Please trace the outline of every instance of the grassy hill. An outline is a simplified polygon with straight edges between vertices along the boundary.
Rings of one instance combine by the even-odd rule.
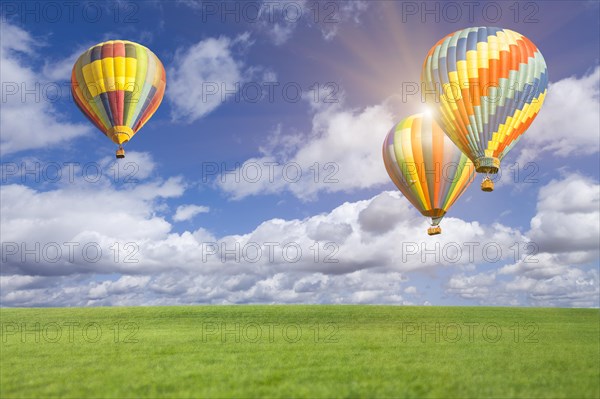
[[[226,306],[0,309],[1,338],[0,398],[63,397],[303,397],[351,397],[458,398],[509,397],[596,398],[600,397],[600,317],[597,309],[569,309],[458,307],[318,306]]]

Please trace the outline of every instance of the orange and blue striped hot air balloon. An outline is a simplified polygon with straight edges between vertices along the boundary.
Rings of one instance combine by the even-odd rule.
[[[71,92],[76,104],[89,120],[118,146],[117,158],[124,158],[123,144],[127,143],[151,117],[159,106],[164,95],[166,84],[166,75],[164,67],[156,55],[146,47],[130,41],[114,40],[98,44],[85,51],[78,59],[73,67],[71,81]]]
[[[500,167],[500,160],[510,151],[538,114],[546,96],[548,79],[546,63],[538,48],[526,37],[511,30],[492,27],[473,27],[457,31],[443,38],[431,48],[424,63],[421,76],[427,101],[431,108],[437,121],[450,138],[474,163],[477,173],[497,173]],[[484,191],[493,191],[493,183],[487,176],[481,186]]]
[[[472,162],[452,143],[432,117],[426,114],[415,114],[402,120],[388,133],[383,146],[383,157],[386,169],[393,182],[403,194],[423,215],[432,219],[432,227],[427,230],[429,235],[439,234],[442,230],[438,225],[443,217],[456,200],[462,195],[472,181],[475,171]]]

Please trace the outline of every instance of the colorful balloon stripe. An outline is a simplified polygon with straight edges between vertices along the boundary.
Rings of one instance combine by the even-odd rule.
[[[446,212],[471,183],[475,172],[473,164],[446,136],[438,124],[429,116],[422,114],[417,114],[408,117],[401,121],[388,133],[383,146],[383,157],[386,169],[393,182],[408,200],[425,216],[433,218],[433,224],[437,225]]]
[[[435,92],[435,98],[426,97],[436,119],[453,142],[473,161],[482,158],[495,158],[502,159],[518,140],[538,114],[546,96],[548,80],[546,63],[541,53],[531,41],[519,33],[506,29],[483,27],[473,27],[454,32],[439,41],[429,52],[423,65],[422,78],[426,91]]]
[[[104,42],[92,47],[82,54],[74,65],[72,73],[72,95],[77,105],[93,124],[117,144],[126,143],[145,124],[158,108],[164,95],[166,84],[166,73],[161,62],[152,51],[137,43],[117,40]]]

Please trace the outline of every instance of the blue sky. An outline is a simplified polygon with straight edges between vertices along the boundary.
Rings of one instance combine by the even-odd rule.
[[[481,2],[471,10],[462,3],[428,2],[330,2],[286,1],[243,3],[184,1],[162,2],[67,2],[3,2],[2,7],[2,137],[2,245],[1,298],[3,306],[71,306],[214,303],[375,303],[453,305],[598,306],[599,215],[599,11],[597,2],[493,2]],[[477,179],[442,222],[443,235],[432,238],[425,236],[426,220],[394,189],[385,172],[379,149],[388,130],[403,117],[425,109],[419,93],[409,92],[419,80],[421,64],[429,48],[442,36],[466,26],[496,25],[521,32],[536,44],[546,59],[551,83],[545,105],[525,137],[503,161],[504,172],[493,194],[479,192]],[[167,94],[153,118],[127,146],[127,159],[115,165],[113,144],[85,120],[69,97],[70,70],[78,55],[90,46],[109,39],[134,40],[154,50],[167,69]],[[257,262],[222,258],[211,252],[214,247],[237,248],[239,255],[262,247]],[[80,251],[86,244],[102,248],[102,256],[93,262]],[[289,246],[302,248],[302,256],[294,263],[281,254]],[[276,243],[274,259],[267,255],[265,243]],[[482,247],[501,250],[498,260],[483,251]],[[70,260],[66,243],[79,243]],[[263,179],[251,181],[259,164]],[[529,259],[523,252],[527,248],[536,250]],[[131,172],[136,182],[122,181]],[[270,181],[268,162],[275,163]],[[326,253],[337,263],[323,262]]]

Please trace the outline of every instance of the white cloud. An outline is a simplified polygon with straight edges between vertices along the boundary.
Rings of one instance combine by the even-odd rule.
[[[417,288],[414,286],[409,286],[405,288],[404,291],[407,294],[417,294]]]
[[[459,295],[464,298],[471,299],[475,299],[481,301],[487,300],[490,296],[491,287],[496,283],[495,278],[495,274],[491,273],[480,273],[473,275],[467,275],[461,274],[452,276],[448,282],[446,291],[452,294]]]
[[[569,77],[549,85],[547,98],[538,116],[524,135],[519,145],[520,154],[517,161],[521,164],[540,158],[545,152],[555,156],[564,157],[572,155],[586,155],[598,153],[600,149],[600,120],[599,116],[600,102],[600,67],[597,67],[589,73],[581,77]]]
[[[599,306],[599,292],[598,259],[600,255],[600,187],[598,183],[579,175],[574,174],[565,177],[561,180],[552,180],[539,191],[537,211],[531,222],[531,229],[525,234],[529,238],[521,244],[513,262],[504,265],[495,270],[471,275],[460,274],[452,277],[446,287],[447,293],[484,304],[493,304],[543,306],[571,306],[580,307]]]
[[[430,237],[424,233],[429,223],[397,192],[384,192],[366,200],[344,203],[328,212],[301,219],[268,219],[245,234],[218,237],[203,228],[176,233],[166,218],[170,215],[168,201],[183,195],[186,185],[181,179],[153,177],[154,163],[147,154],[136,154],[141,170],[138,183],[129,185],[112,183],[108,173],[100,182],[92,184],[81,179],[43,191],[12,183],[3,186],[0,201],[3,222],[1,228],[3,257],[0,279],[2,304],[6,306],[67,306],[214,303],[378,303],[411,304],[415,295],[420,301],[435,302],[413,277],[425,275],[445,286],[448,296],[463,298],[471,303],[548,306],[598,306],[598,272],[589,266],[599,259],[594,249],[580,250],[575,246],[561,253],[536,253],[533,258],[525,256],[524,246],[531,241],[518,230],[498,224],[486,225],[450,217],[443,218],[443,235]],[[585,211],[591,209],[577,201],[550,201],[540,194],[538,211]],[[94,253],[83,255],[82,246],[95,243],[102,249],[102,256],[93,262]],[[586,182],[579,178],[568,178],[563,181],[550,183],[545,189],[552,193],[561,183]],[[72,260],[64,247],[64,242],[78,243]],[[64,250],[54,262],[55,250],[50,243],[57,243]],[[38,253],[39,261],[31,253],[23,258],[24,249]],[[524,250],[515,254],[515,242]],[[584,194],[589,181],[577,191]],[[440,278],[448,272],[454,275]]]
[[[263,1],[261,17],[256,25],[260,30],[264,31],[274,44],[279,46],[287,43],[301,26],[318,28],[325,40],[331,40],[337,35],[342,24],[351,22],[360,23],[360,17],[368,7],[368,2],[363,0],[351,0],[342,2],[314,3],[304,0],[284,0],[276,2]]]
[[[285,0],[275,3],[270,3],[266,0],[261,3],[262,13],[259,22],[256,26],[263,30],[275,45],[279,46],[284,44],[292,37],[296,30],[301,24],[305,24],[310,17],[307,0]]]
[[[448,234],[429,239],[424,233],[428,223],[397,193],[383,193],[368,200],[343,204],[327,213],[300,220],[269,219],[248,233],[217,238],[203,228],[173,234],[171,224],[161,215],[165,200],[182,196],[185,186],[182,180],[153,178],[151,173],[144,172],[137,183],[128,188],[113,184],[105,178],[94,185],[81,180],[46,191],[38,191],[20,184],[6,184],[1,192],[3,256],[1,282],[3,286],[2,303],[9,306],[130,304],[275,302],[288,303],[408,303],[400,293],[413,294],[417,288],[410,288],[407,274],[413,271],[455,267],[483,261],[483,252],[479,249],[471,256],[464,247],[458,257],[452,250],[460,243],[494,241],[504,248],[504,260],[513,241],[523,239],[518,232],[500,225],[484,226],[451,218],[445,220],[444,227]],[[96,242],[103,252],[98,261],[92,261],[81,253],[82,246]],[[55,258],[54,248],[45,254],[43,248],[55,242],[64,249],[58,260],[49,263],[48,258]],[[389,207],[394,208],[396,213],[386,216],[392,221],[383,226],[377,212]],[[41,261],[30,254],[23,259],[21,249],[34,249],[37,242],[41,249]],[[65,242],[79,243],[72,260],[64,247]],[[422,254],[424,248],[438,252],[435,256]],[[154,163],[147,158],[148,169],[154,169]],[[117,278],[98,277],[117,273]],[[124,261],[129,254],[135,262]]]
[[[201,269],[220,269],[223,264],[231,264],[231,270],[252,270],[256,267],[282,271],[304,271],[339,274],[370,268],[381,270],[407,271],[435,267],[444,261],[446,256],[458,265],[481,261],[485,254],[478,248],[471,257],[466,247],[460,248],[461,253],[455,255],[456,243],[493,241],[502,245],[506,254],[510,253],[506,248],[521,237],[519,233],[499,225],[487,227],[450,218],[445,219],[445,228],[453,233],[428,242],[422,241],[427,222],[398,193],[383,193],[369,200],[343,204],[329,213],[300,220],[273,219],[264,222],[248,234],[222,237],[218,239],[202,229],[178,234],[171,233],[171,225],[157,214],[161,198],[179,197],[185,189],[181,181],[173,178],[167,180],[142,181],[125,191],[106,185],[67,187],[51,191],[39,192],[21,185],[8,184],[2,192],[2,214],[7,216],[2,226],[2,235],[5,242],[28,243],[28,249],[39,243],[78,241],[104,244],[135,242],[139,247],[139,258],[145,266],[110,264],[110,255],[97,265],[85,265],[91,273],[124,268],[137,274],[150,265],[149,271],[177,268],[197,272]],[[390,225],[374,234],[373,226],[378,226],[377,208],[393,207],[398,210]],[[237,251],[239,262],[232,258],[225,258],[226,251],[235,249],[236,245],[241,249]],[[69,274],[69,262],[63,262],[53,271]],[[422,248],[443,249],[435,256],[421,254]],[[247,259],[254,259],[257,246],[262,255],[255,264]],[[216,253],[209,254],[207,243],[214,244]],[[273,256],[269,255],[268,243],[274,243]],[[302,256],[296,257],[296,247],[300,249]],[[287,253],[283,250],[288,244],[292,244]],[[396,246],[389,246],[390,240],[397,242]],[[35,269],[35,265],[25,265],[30,269]]]
[[[446,286],[446,293],[453,295],[485,305],[534,306],[554,307],[558,306],[577,307],[599,307],[599,278],[597,269],[589,269],[564,265],[551,264],[547,267],[542,263],[532,267],[522,267],[523,263],[519,262],[519,267],[514,265],[503,268],[499,275],[495,272],[484,272],[472,275],[459,274],[452,276]],[[541,255],[538,260],[545,261],[547,256]],[[509,279],[498,277],[508,275]]]
[[[172,120],[182,120],[189,123],[199,119],[214,110],[233,95],[225,95],[231,91],[235,92],[237,87],[243,84],[246,78],[242,62],[234,58],[234,46],[239,42],[247,43],[249,38],[246,33],[233,40],[226,37],[210,38],[201,41],[187,48],[178,50],[172,65],[168,70],[167,96],[172,105]]]
[[[104,157],[100,160],[99,165],[102,169],[109,171],[111,180],[115,182],[130,183],[136,183],[141,180],[149,178],[156,173],[157,165],[150,154],[145,152],[127,151],[127,157],[123,160],[117,162],[113,156]]]
[[[5,56],[13,55],[8,52],[15,52],[29,55],[33,54],[36,46],[36,40],[26,31],[13,24],[3,21],[5,22],[1,25],[2,29],[3,42],[0,46],[0,48]],[[11,39],[13,40],[6,40]]]
[[[57,60],[46,61],[42,70],[43,75],[50,81],[60,82],[65,81],[70,81],[73,67],[80,55],[94,44],[90,42],[85,45],[80,46],[64,58]]]
[[[600,292],[598,271],[594,269],[585,271],[579,268],[567,268],[566,270],[557,275],[548,278],[540,279],[536,279],[523,276],[518,276],[512,281],[506,284],[505,288],[507,292],[522,293],[526,295],[530,303],[536,306],[563,306],[582,307],[599,306],[598,300]]]
[[[175,215],[173,217],[173,221],[179,222],[193,219],[197,215],[201,213],[206,213],[210,211],[209,207],[190,204],[188,205],[182,205],[177,207]]]
[[[225,175],[215,181],[220,188],[235,199],[240,199],[248,196],[276,193],[286,190],[304,200],[315,199],[317,193],[321,191],[329,192],[350,191],[356,189],[369,188],[389,182],[381,157],[381,147],[385,136],[395,123],[393,112],[386,103],[360,110],[346,110],[339,104],[333,104],[317,110],[312,121],[312,131],[304,136],[296,134],[281,134],[280,126],[271,136],[266,146],[261,149],[263,156],[249,159],[238,168],[237,174],[242,177],[235,179],[235,174]]]
[[[315,28],[320,30],[324,40],[332,40],[338,33],[341,24],[352,22],[358,24],[361,16],[368,7],[368,2],[364,0],[349,0],[341,2],[314,3],[307,0],[280,0],[276,2],[265,0],[246,7],[243,2],[232,4],[203,2],[199,0],[178,0],[177,4],[188,7],[202,15],[203,21],[214,20],[230,22],[234,20],[246,24],[267,36],[273,44],[278,46],[287,43],[301,27]]]
[[[387,99],[381,104],[360,109],[348,109],[343,106],[343,92],[339,104],[311,103],[311,108],[314,112],[311,131],[306,133],[286,132],[280,123],[260,149],[260,155],[249,159],[234,174],[222,175],[215,183],[235,200],[254,195],[272,194],[288,191],[303,200],[314,200],[319,192],[346,192],[358,189],[375,187],[389,182],[381,161],[381,145],[386,134],[396,122],[394,98]],[[598,82],[600,71],[600,67],[580,78],[572,77],[551,84],[545,106],[519,145],[519,164],[526,166],[517,177],[511,168],[506,168],[497,182],[498,187],[510,185],[518,189],[527,186],[514,184],[515,179],[528,181],[537,178],[535,165],[526,165],[528,161],[547,151],[556,156],[598,153],[600,141],[599,115],[600,101]],[[259,177],[255,178],[257,168]],[[568,96],[569,102],[563,101]]]
[[[83,135],[92,130],[90,123],[75,124],[68,122],[53,103],[56,99],[58,94],[62,97],[69,95],[63,86],[57,86],[56,82],[47,81],[43,70],[34,70],[30,65],[35,56],[38,45],[33,37],[26,31],[5,21],[0,28],[2,39],[0,43],[0,80],[2,84],[2,117],[0,121],[0,129],[2,133],[2,138],[0,142],[0,154],[4,155],[30,149],[44,148],[64,143]]]
[[[553,180],[540,190],[538,198],[537,212],[531,221],[531,229],[527,234],[539,247],[542,252],[598,251],[600,243],[600,184],[578,174],[571,174],[560,180]]]
[[[281,23],[277,22],[273,23],[271,28],[267,30],[268,33],[272,40],[275,45],[281,45],[287,42],[292,36],[295,30],[295,24],[289,23]]]
[[[357,24],[360,23],[360,16],[368,9],[368,1],[354,0],[352,1],[346,1],[338,3],[330,3],[336,5],[336,11],[333,17],[336,23],[328,23],[326,18],[321,25],[321,29],[324,39],[331,40],[338,34],[340,24],[349,22],[351,21]]]
[[[39,180],[43,175],[34,177],[38,182],[35,186],[50,188],[45,191],[28,187],[17,173],[12,180],[7,179],[0,192],[0,210],[2,217],[0,228],[4,257],[7,252],[6,245],[19,247],[19,255],[3,259],[3,273],[13,271],[25,274],[55,275],[112,270],[123,268],[134,269],[137,264],[111,265],[110,260],[115,251],[122,251],[121,258],[134,250],[123,247],[130,243],[150,242],[166,237],[172,226],[158,214],[166,199],[182,196],[186,186],[178,176],[164,180],[159,178],[149,178],[155,165],[148,154],[130,153],[129,163],[102,160],[95,164],[102,168],[100,173],[95,169],[87,174],[81,167],[73,167],[69,172],[63,171],[61,180],[51,185]],[[88,262],[82,249],[88,244],[101,247],[102,255],[97,262]],[[40,249],[35,256],[21,258],[21,254],[37,245]],[[77,250],[69,250],[68,243],[77,243]],[[111,247],[118,242],[120,247]],[[90,256],[95,259],[93,250]]]

